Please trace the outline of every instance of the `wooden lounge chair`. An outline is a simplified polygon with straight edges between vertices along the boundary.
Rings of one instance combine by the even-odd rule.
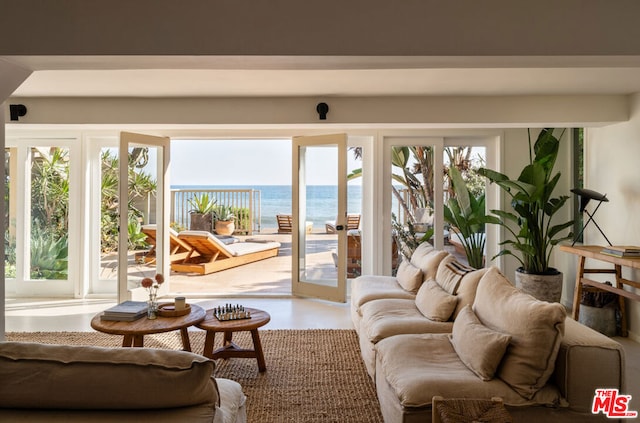
[[[292,231],[292,216],[290,215],[276,215],[276,217],[278,225],[278,233],[291,233]]]
[[[192,251],[191,247],[178,238],[178,233],[169,227],[170,255],[170,263],[172,263],[183,260],[187,257],[188,253]],[[144,240],[151,245],[151,249],[145,254],[140,257],[136,255],[136,258],[142,258],[145,263],[153,263],[156,259],[156,253],[155,251],[157,242],[156,241],[157,234],[156,233],[157,229],[155,224],[150,224],[148,225],[143,225],[140,231],[148,237]]]
[[[359,229],[361,214],[347,214],[347,225],[346,230],[355,230]],[[326,233],[336,233],[336,220],[330,221],[325,222]]]
[[[292,233],[292,215],[276,215],[278,226],[278,233]],[[307,221],[305,224],[305,229],[307,233],[311,233],[313,229],[313,222]]]
[[[171,264],[171,270],[178,272],[208,274],[268,258],[277,256],[279,251],[280,243],[272,241],[258,242],[240,242],[226,245],[209,232],[203,231],[183,231],[178,234],[178,238],[193,249],[184,260]]]

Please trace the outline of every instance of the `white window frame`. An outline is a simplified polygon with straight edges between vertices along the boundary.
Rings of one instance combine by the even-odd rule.
[[[80,244],[79,240],[80,226],[81,195],[83,182],[81,177],[82,159],[82,147],[79,138],[72,134],[66,134],[47,133],[47,136],[33,136],[7,137],[5,148],[17,148],[17,175],[12,175],[12,189],[17,189],[17,210],[24,212],[16,214],[16,278],[5,280],[7,292],[16,296],[49,297],[80,296],[80,270],[81,262],[79,258]],[[30,279],[30,244],[31,228],[30,224],[31,196],[31,178],[30,151],[31,147],[61,147],[69,149],[69,161],[70,165],[69,174],[69,218],[68,251],[68,278],[64,280]]]

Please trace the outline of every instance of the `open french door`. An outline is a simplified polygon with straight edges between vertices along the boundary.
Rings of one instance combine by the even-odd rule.
[[[347,138],[345,134],[305,137],[295,137],[293,141],[292,204],[293,218],[292,241],[292,291],[294,295],[313,297],[339,302],[346,302],[346,271],[347,165]],[[318,215],[320,209],[326,214],[327,207],[331,207],[329,219],[335,219],[335,234],[324,234],[324,228],[317,228],[315,233],[309,232],[308,222]]]
[[[118,273],[118,301],[147,299],[148,295],[145,289],[140,287],[140,281],[145,277],[152,277],[157,273],[162,273],[165,277],[165,282],[161,287],[159,295],[169,292],[169,215],[170,199],[168,174],[170,143],[170,138],[123,132],[120,135],[119,197],[120,219],[119,224]],[[148,263],[141,262],[140,255],[135,253],[135,247],[139,240],[139,228],[144,224],[155,225],[156,233],[155,260]],[[137,197],[133,188],[137,184],[154,184],[155,180],[155,191],[145,197]],[[131,209],[134,204],[136,212]]]

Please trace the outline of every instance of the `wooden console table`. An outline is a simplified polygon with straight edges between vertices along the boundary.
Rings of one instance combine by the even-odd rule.
[[[624,284],[640,289],[640,283],[622,278],[622,267],[628,267],[634,269],[640,269],[640,258],[616,257],[600,253],[603,246],[577,246],[561,245],[560,250],[578,256],[578,265],[573,303],[573,319],[578,321],[579,317],[581,295],[583,291],[583,285],[590,286],[600,290],[611,292],[618,295],[621,318],[621,328],[622,336],[628,336],[628,331],[626,313],[624,298],[628,298],[635,301],[640,301],[640,296],[632,292],[624,290]],[[615,274],[615,286],[611,286],[583,277],[587,273],[610,274]],[[597,268],[585,269],[585,263],[587,258],[605,262],[613,265],[613,269],[609,268]]]

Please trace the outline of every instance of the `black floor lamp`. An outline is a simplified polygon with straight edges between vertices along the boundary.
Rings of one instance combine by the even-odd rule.
[[[581,213],[585,213],[590,217],[583,226],[581,231],[573,240],[572,247],[580,237],[589,223],[593,222],[596,227],[606,240],[611,247],[612,244],[594,219],[593,217],[602,203],[610,201],[606,198],[606,194],[601,194],[592,190],[579,188],[571,189],[571,192],[579,196],[580,200],[580,207],[579,209]],[[592,214],[585,208],[591,199],[599,202]]]

